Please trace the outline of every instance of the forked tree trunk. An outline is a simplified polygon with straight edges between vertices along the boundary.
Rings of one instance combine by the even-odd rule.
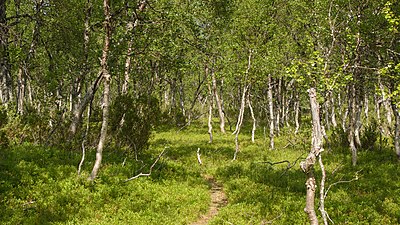
[[[312,147],[306,159],[300,163],[300,167],[307,176],[306,185],[307,190],[306,195],[306,206],[304,210],[308,216],[311,225],[318,225],[318,219],[316,215],[314,203],[315,199],[316,185],[316,180],[314,174],[314,165],[316,162],[317,156],[318,158],[322,151],[322,138],[323,138],[321,129],[319,113],[319,107],[318,103],[316,99],[316,91],[313,87],[309,91],[310,103],[311,107],[312,119]]]
[[[85,110],[88,103],[92,98],[94,94],[96,88],[97,89],[97,79],[94,86],[88,87],[88,92],[87,94],[93,90],[93,95],[85,95],[83,102],[81,98],[83,85],[86,77],[89,72],[89,61],[88,63],[89,55],[90,27],[90,21],[92,9],[92,5],[91,0],[87,0],[85,17],[83,38],[84,40],[83,53],[84,51],[83,69],[80,73],[80,77],[75,80],[73,86],[72,84],[71,99],[72,121],[70,127],[70,131],[73,137],[75,135],[78,129],[79,123],[80,125],[82,115],[84,110]]]
[[[238,117],[238,119],[235,131],[234,130],[235,138],[235,151],[234,155],[233,160],[236,160],[237,159],[237,155],[240,150],[239,141],[238,137],[239,137],[240,130],[243,122],[244,111],[246,102],[246,98],[247,92],[250,86],[250,84],[247,84],[247,80],[248,76],[251,66],[251,62],[253,50],[249,50],[248,61],[247,68],[245,72],[245,80],[242,94],[241,101],[241,105]]]
[[[272,87],[273,89],[272,82],[272,78],[271,74],[269,74],[268,79],[268,95],[269,111],[270,129],[269,135],[270,137],[270,148],[273,149],[274,149],[274,113],[273,100],[273,96]]]
[[[93,169],[89,178],[88,179],[92,181],[96,178],[101,165],[102,158],[102,154],[104,147],[107,135],[108,124],[109,118],[109,109],[110,93],[110,89],[111,75],[110,75],[107,67],[109,47],[110,47],[111,33],[111,21],[110,7],[109,0],[103,0],[103,6],[105,19],[104,26],[105,33],[105,37],[102,56],[101,60],[102,74],[104,80],[103,103],[103,117],[101,130],[99,142],[97,148],[96,156],[96,160]]]
[[[237,159],[237,155],[240,150],[239,141],[239,139],[238,139],[241,128],[242,125],[244,112],[246,99],[245,98],[247,93],[248,87],[246,84],[243,89],[243,91],[241,101],[241,106],[239,112],[236,128],[234,133],[235,135],[235,151],[234,155],[233,160],[236,160]]]

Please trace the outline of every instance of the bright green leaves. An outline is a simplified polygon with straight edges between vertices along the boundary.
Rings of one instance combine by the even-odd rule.
[[[385,18],[388,22],[390,26],[389,29],[392,32],[397,33],[399,32],[400,20],[400,16],[399,11],[398,11],[400,7],[398,2],[397,1],[389,0],[385,5],[382,11],[385,16]]]

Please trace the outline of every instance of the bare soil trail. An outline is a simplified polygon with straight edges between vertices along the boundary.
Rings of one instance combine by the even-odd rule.
[[[211,186],[210,194],[211,196],[211,204],[210,204],[208,212],[200,217],[199,220],[198,220],[191,224],[192,225],[204,225],[208,224],[209,221],[218,214],[219,209],[223,207],[227,204],[227,198],[223,190],[223,189],[222,185],[217,182],[213,176],[209,175],[204,175],[205,179],[208,181]]]

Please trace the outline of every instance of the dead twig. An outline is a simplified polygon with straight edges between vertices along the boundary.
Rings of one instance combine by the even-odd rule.
[[[326,198],[329,191],[332,187],[338,184],[345,183],[350,183],[354,181],[357,181],[359,178],[358,173],[362,171],[363,170],[360,170],[355,173],[355,177],[353,179],[349,180],[341,180],[334,183],[329,186],[324,195],[324,199]]]
[[[138,178],[144,176],[150,176],[152,172],[153,168],[160,159],[161,159],[165,152],[167,148],[166,146],[163,151],[159,154],[157,158],[150,167],[149,172],[150,173],[142,173],[142,172],[124,181],[125,182],[127,182]]]
[[[272,166],[275,165],[285,163],[287,163],[287,166],[285,170],[281,175],[280,177],[281,177],[290,169],[296,165],[298,161],[302,158],[305,153],[304,153],[298,157],[295,161],[291,163],[290,161],[286,160],[281,161],[277,162],[271,162],[267,161],[259,162],[256,163],[268,164]]]

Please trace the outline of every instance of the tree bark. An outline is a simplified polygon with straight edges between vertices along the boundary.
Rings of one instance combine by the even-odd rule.
[[[8,44],[8,36],[9,38],[6,16],[6,0],[0,0],[0,86],[0,99],[3,104],[7,106],[9,101],[12,99],[12,79],[10,71],[9,57]]]
[[[335,129],[337,126],[336,116],[335,107],[335,102],[334,95],[332,92],[330,96],[331,106],[331,119],[332,125]]]
[[[31,59],[35,56],[36,47],[39,40],[40,24],[40,15],[43,3],[44,3],[43,0],[40,0],[35,2],[35,24],[33,28],[32,35],[32,39],[30,45],[29,50],[25,58],[20,63],[18,73],[18,86],[17,107],[17,111],[20,115],[24,113],[24,106],[26,99],[26,92],[27,88],[26,87],[28,82],[27,79],[27,74],[29,74],[29,63]],[[32,102],[31,99],[30,102]]]
[[[300,104],[299,95],[297,91],[296,92],[296,99],[294,105],[295,115],[295,119],[294,117],[295,121],[295,136],[298,132],[300,127],[299,119],[300,109]]]
[[[275,114],[274,119],[275,117],[275,127],[276,133],[279,137],[280,133],[280,116],[282,101],[282,92],[281,94],[282,86],[282,78],[280,78],[279,77],[277,86],[278,84],[276,95],[276,102],[275,106],[277,106],[274,108],[276,113]]]
[[[214,94],[213,96],[212,90],[210,86],[210,84],[208,84],[209,96],[209,102],[208,119],[208,129],[209,139],[209,143],[212,143],[213,141],[213,136],[212,132],[213,126],[212,128],[213,106],[213,100]],[[206,73],[208,73],[208,68],[206,68]]]
[[[225,134],[226,133],[225,128],[225,116],[223,111],[222,102],[218,93],[217,84],[217,82],[214,71],[213,70],[211,74],[212,80],[212,86],[215,97],[216,103],[217,106],[220,119],[220,128],[221,132]]]
[[[247,100],[250,111],[251,116],[253,121],[252,131],[251,135],[252,143],[256,142],[255,141],[255,137],[256,125],[256,119],[254,113],[253,108],[251,104],[250,98],[250,94],[248,94],[248,98]]]
[[[349,120],[348,137],[349,145],[352,155],[352,162],[353,166],[355,166],[357,162],[357,149],[355,143],[355,136],[356,116],[356,96],[355,85],[354,83],[350,85],[349,108],[349,112],[350,116]]]
[[[273,96],[272,87],[273,89],[272,82],[272,78],[271,74],[269,74],[268,79],[268,95],[269,111],[270,129],[269,135],[270,137],[270,148],[273,149],[274,149],[274,113],[273,100]]]
[[[400,111],[398,106],[393,102],[392,101],[392,106],[393,112],[395,116],[395,124],[394,141],[395,151],[398,159],[400,162]]]
[[[102,154],[104,147],[107,135],[108,124],[109,118],[110,88],[111,76],[109,73],[107,65],[111,36],[111,18],[109,0],[103,0],[103,6],[105,19],[104,26],[105,34],[103,50],[101,61],[102,73],[101,71],[104,82],[103,101],[103,117],[101,130],[99,142],[97,148],[96,156],[96,160],[93,169],[89,178],[88,179],[92,181],[96,178],[101,165],[102,158]]]
[[[245,105],[246,100],[245,99],[247,93],[248,87],[246,84],[243,89],[243,91],[241,101],[241,106],[239,112],[238,119],[236,127],[234,134],[235,134],[235,151],[234,155],[233,160],[236,160],[237,159],[237,155],[240,150],[239,141],[238,137],[239,137],[240,130],[242,125],[244,113]]]
[[[86,7],[83,38],[84,39],[83,52],[83,68],[78,78],[74,80],[72,87],[71,96],[71,100],[72,119],[70,127],[70,131],[73,137],[76,133],[80,123],[83,112],[85,110],[88,103],[92,98],[96,89],[97,89],[97,85],[98,79],[96,79],[95,83],[90,87],[89,87],[87,92],[82,102],[81,96],[83,85],[86,77],[89,72],[89,61],[88,63],[89,55],[90,28],[90,21],[92,9],[92,5],[91,0],[87,0]]]
[[[306,184],[307,191],[306,194],[306,206],[304,210],[308,216],[311,225],[318,225],[318,221],[315,210],[314,202],[315,198],[316,186],[316,180],[313,172],[313,168],[317,158],[323,150],[322,147],[322,138],[323,138],[321,129],[319,113],[319,107],[318,103],[316,99],[316,91],[313,87],[309,91],[310,103],[311,107],[312,119],[312,147],[306,159],[299,164],[303,172],[307,175]]]

